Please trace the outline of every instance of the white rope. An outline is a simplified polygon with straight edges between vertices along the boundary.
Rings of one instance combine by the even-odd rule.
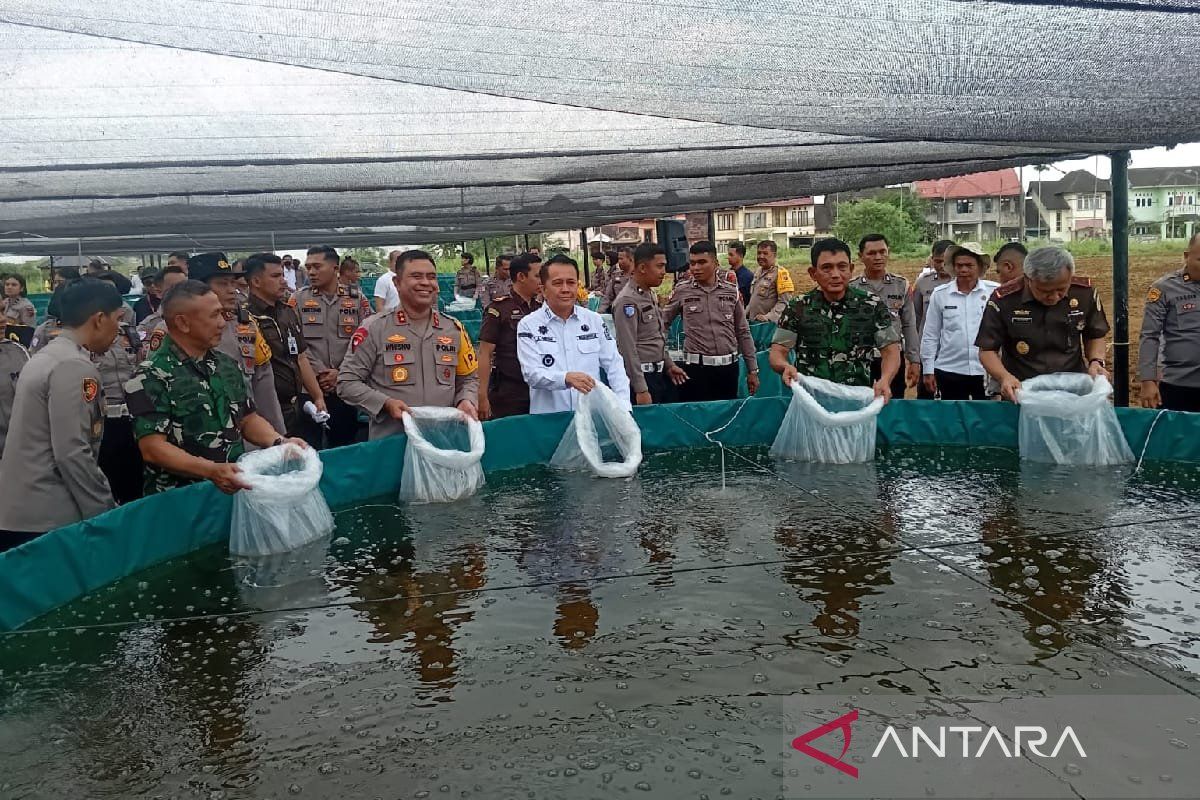
[[[1159,410],[1155,416],[1149,429],[1136,465],[1132,475],[1137,475],[1141,469],[1153,431],[1159,420],[1167,410],[1165,408]]]
[[[741,400],[734,414],[725,424],[717,428],[707,432],[702,432],[705,439],[709,442],[717,445],[720,451],[721,465],[721,490],[725,491],[727,487],[726,480],[726,449],[723,443],[713,438],[717,434],[721,433],[733,424],[746,404],[750,397],[748,396]],[[698,430],[692,425],[693,429]]]

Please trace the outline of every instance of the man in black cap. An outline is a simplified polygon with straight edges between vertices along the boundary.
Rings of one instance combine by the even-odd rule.
[[[257,410],[277,431],[284,431],[286,427],[275,388],[270,348],[245,305],[239,302],[236,279],[241,275],[226,258],[224,252],[200,253],[188,258],[188,277],[208,284],[222,304],[226,325],[216,350],[235,359],[244,377]],[[148,351],[152,353],[160,348],[167,333],[165,324],[160,316],[155,326],[144,330]]]
[[[139,274],[144,292],[143,296],[136,301],[133,306],[137,324],[140,325],[147,317],[156,312],[161,301],[161,286],[162,272],[152,267],[141,269]]]

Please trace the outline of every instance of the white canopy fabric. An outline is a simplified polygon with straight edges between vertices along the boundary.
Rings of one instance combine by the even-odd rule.
[[[719,0],[491,0],[239,0],[230,3],[201,0],[0,0],[0,252],[65,253],[257,248],[333,244],[447,240],[568,228],[931,178],[1092,153],[1200,140],[1190,75],[1200,74],[1200,16],[1196,4],[1161,0],[994,2],[959,0],[797,0],[768,4]]]

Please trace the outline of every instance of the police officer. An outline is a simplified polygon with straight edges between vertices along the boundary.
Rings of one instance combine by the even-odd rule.
[[[576,305],[579,276],[577,262],[560,253],[543,264],[541,275],[545,306],[526,316],[518,325],[518,356],[523,375],[530,388],[530,410],[534,415],[575,409],[579,396],[591,393],[604,370],[610,387],[623,407],[629,408],[629,379],[612,337],[599,314]]]
[[[150,494],[208,479],[220,490],[230,494],[247,487],[235,462],[250,444],[264,448],[288,442],[304,447],[302,439],[288,439],[257,413],[242,371],[234,359],[215,349],[228,326],[223,303],[209,285],[189,279],[165,293],[161,306],[168,334],[125,386],[127,403],[134,418],[134,429],[145,464],[145,493]],[[194,257],[190,268],[198,266]]]
[[[615,300],[613,320],[618,348],[623,358],[634,402],[640,405],[673,402],[676,394],[675,387],[687,381],[687,373],[672,361],[667,349],[662,311],[655,290],[664,280],[667,261],[664,248],[656,244],[647,243],[638,246],[633,253],[634,267],[631,276]]]
[[[459,320],[439,315],[435,309],[439,291],[436,266],[432,256],[420,249],[402,252],[395,262],[395,281],[400,304],[396,311],[372,316],[353,333],[350,350],[339,369],[337,393],[345,401],[365,410],[370,418],[369,438],[375,439],[403,432],[402,415],[413,406],[435,406],[456,407],[471,418],[477,418],[478,379],[475,352]]]
[[[1045,247],[1031,252],[1024,262],[1024,278],[1003,285],[994,292],[984,312],[976,342],[983,367],[999,383],[1002,397],[1015,401],[1021,381],[1043,374],[1062,372],[1087,372],[1090,376],[1107,375],[1105,356],[1109,326],[1099,298],[1089,279],[1074,276],[1075,263],[1069,252],[1059,247]]]
[[[337,374],[354,332],[372,312],[369,303],[357,286],[339,285],[337,250],[328,246],[309,247],[305,263],[309,283],[292,297],[291,304],[299,315],[304,339],[307,346],[306,355],[314,371],[329,413],[327,443],[331,448],[352,444],[356,438],[358,426],[358,411],[336,395]],[[321,435],[314,425],[307,438],[312,442],[320,443]]]
[[[122,299],[110,283],[83,278],[63,287],[60,296],[60,316],[67,330],[28,361],[17,386],[9,432],[0,466],[0,550],[15,546],[46,531],[98,515],[115,506],[108,482],[97,462],[104,424],[100,375],[92,361],[92,353],[103,353],[113,342],[120,324]]]
[[[1185,255],[1185,267],[1158,279],[1149,290],[1145,307],[1139,347],[1139,377],[1141,381],[1141,404],[1148,408],[1162,407],[1174,411],[1200,412],[1200,233],[1190,239]],[[1163,371],[1160,384],[1158,372],[1160,345],[1162,352]]]
[[[149,314],[138,324],[137,331],[142,344],[142,358],[145,358],[148,348],[148,340],[154,331],[160,329],[165,333],[165,325],[162,321],[161,304],[161,297],[172,287],[188,279],[187,274],[179,266],[168,266],[163,269],[158,280],[159,301],[156,310]]]
[[[207,284],[221,301],[226,324],[216,349],[235,360],[242,372],[257,411],[278,431],[286,428],[275,387],[270,348],[245,305],[239,302],[236,280],[240,275],[221,252],[200,253],[188,259],[189,277]],[[146,358],[161,346],[167,333],[167,326],[161,317],[154,327],[145,329]]]
[[[863,274],[853,279],[849,286],[867,291],[882,300],[887,307],[902,334],[904,358],[907,362],[907,369],[898,372],[890,387],[894,398],[904,398],[906,387],[916,385],[920,378],[920,335],[917,330],[913,305],[908,283],[904,277],[891,273],[887,269],[890,253],[889,243],[883,234],[868,234],[859,241],[859,258],[863,265]],[[881,359],[876,359],[872,365],[872,380],[878,380],[881,374]]]
[[[302,423],[302,391],[308,394],[319,412],[326,411],[324,396],[307,355],[308,343],[302,332],[300,320],[295,309],[281,298],[285,289],[281,258],[271,253],[262,253],[246,258],[245,272],[249,287],[249,310],[271,351],[271,362],[274,374],[276,392],[283,415],[285,430],[289,436],[302,436],[311,430]]]
[[[99,466],[107,477],[114,498],[119,505],[143,497],[142,460],[133,435],[132,419],[126,405],[123,386],[132,377],[141,357],[142,347],[141,338],[135,326],[136,315],[126,303],[122,305],[122,315],[116,339],[104,353],[94,355],[93,359],[101,376],[102,409],[106,420],[99,455]],[[128,287],[128,281],[109,269],[95,274],[99,279],[109,281],[119,293]]]
[[[930,296],[935,288],[955,280],[950,267],[953,263],[952,252],[946,252],[955,246],[951,240],[939,240],[932,245],[930,259],[926,268],[913,284],[911,291],[911,301],[918,337],[923,334],[926,315]],[[922,381],[917,388],[917,399],[934,399],[934,395],[929,391]]]
[[[510,253],[497,256],[495,274],[484,282],[479,289],[479,299],[485,310],[496,298],[509,295],[511,291],[511,281],[509,267],[513,257]]]
[[[756,394],[760,383],[754,343],[736,285],[718,277],[717,249],[708,241],[699,241],[690,248],[689,277],[677,280],[664,311],[663,326],[667,330],[676,316],[683,315],[684,353],[683,368],[689,379],[680,386],[680,399],[685,402],[735,399],[738,393],[738,350],[746,362],[748,391]]]
[[[474,255],[468,252],[463,252],[461,256],[461,266],[456,274],[455,285],[455,295],[465,298],[475,298],[478,290],[480,275],[474,264]]]
[[[602,297],[606,289],[609,276],[606,258],[601,257],[594,262],[594,266],[591,276],[591,284],[589,287],[592,292]]]
[[[31,301],[27,300],[27,289],[25,279],[16,273],[2,276],[3,299],[2,314],[9,325],[32,328],[36,320],[36,310]]]
[[[17,379],[30,357],[29,352],[15,339],[4,336],[0,338],[0,455],[2,455],[12,413],[15,398]]]
[[[597,310],[599,314],[611,313],[615,299],[627,282],[634,265],[633,248],[626,246],[621,246],[616,252],[616,263],[610,271],[606,283],[604,292],[601,301]]]
[[[777,323],[785,305],[795,291],[790,274],[786,269],[776,264],[777,254],[777,246],[774,241],[764,240],[758,244],[756,253],[759,271],[752,282],[750,300],[746,310],[747,317],[752,321],[764,321]]]
[[[517,326],[524,317],[541,307],[541,302],[537,299],[541,292],[540,258],[530,253],[515,258],[511,263],[512,293],[493,302],[484,314],[479,337],[479,415],[481,419],[499,418],[529,413],[530,404],[529,388],[523,377],[517,354]]]
[[[771,346],[770,364],[789,386],[799,373],[851,386],[873,386],[875,396],[890,400],[892,382],[901,365],[900,334],[888,307],[876,296],[864,289],[851,286],[852,263],[849,246],[837,239],[827,237],[811,247],[809,273],[817,288],[789,302],[782,315]],[[870,365],[878,355],[882,362],[880,378],[873,379]],[[787,362],[792,350],[795,354],[795,366]]]

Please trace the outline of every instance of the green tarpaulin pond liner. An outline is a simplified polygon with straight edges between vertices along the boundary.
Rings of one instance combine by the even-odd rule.
[[[54,531],[19,548],[0,554],[0,629],[13,630],[47,612],[121,578],[228,537],[232,500],[206,482],[139,501],[84,522]],[[787,409],[776,375],[763,373],[775,381],[764,388],[775,395],[736,401],[634,408],[634,416],[642,430],[644,451],[715,447],[703,434],[727,425],[714,439],[728,445],[770,444]],[[879,445],[935,445],[1016,449],[1018,408],[1010,404],[995,402],[948,402],[911,400],[889,403],[878,418]],[[323,452],[324,473],[320,486],[332,508],[342,508],[376,497],[395,495],[399,488],[406,441],[403,435]],[[519,417],[485,423],[487,449],[482,463],[486,473],[549,461],[572,416],[562,414]],[[1116,409],[1124,434],[1134,452],[1152,461],[1200,463],[1200,414]]]

